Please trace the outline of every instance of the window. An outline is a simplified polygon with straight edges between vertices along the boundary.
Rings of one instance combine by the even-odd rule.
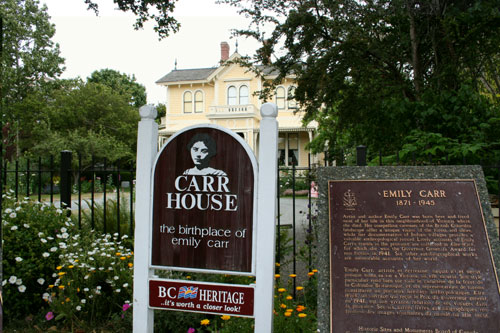
[[[242,105],[247,105],[249,102],[249,91],[247,86],[244,85],[239,88],[239,104]]]
[[[230,86],[228,89],[227,100],[227,104],[230,105],[236,105],[237,103],[237,94],[236,87],[234,86]]]
[[[286,164],[290,166],[293,165],[297,166],[298,164],[298,144],[299,146],[298,137],[298,133],[289,133],[288,136],[288,164]]]
[[[199,113],[203,112],[203,95],[202,91],[196,91],[195,94],[195,98],[194,102],[195,112]]]
[[[192,94],[190,91],[186,91],[184,94],[183,99],[183,107],[184,113],[190,113],[192,112],[193,104],[192,98]]]
[[[297,166],[298,164],[299,157],[298,153],[299,141],[298,133],[280,133],[278,140],[278,164],[282,166],[290,166],[294,165]]]
[[[296,109],[297,107],[297,105],[295,99],[295,91],[296,87],[294,86],[290,86],[288,89],[288,94],[287,98],[288,102],[288,109]]]
[[[278,109],[285,109],[285,89],[282,87],[278,87],[275,92],[275,96],[276,102]]]

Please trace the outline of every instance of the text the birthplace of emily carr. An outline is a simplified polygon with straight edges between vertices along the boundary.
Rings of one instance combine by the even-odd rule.
[[[254,170],[248,154],[240,143],[230,135],[219,129],[203,127],[191,129],[181,133],[171,140],[163,149],[157,161],[154,173],[152,246],[152,265],[157,266],[241,272],[252,272],[252,245],[254,185]]]
[[[499,305],[499,288],[474,180],[425,180],[403,181],[393,180],[389,181],[330,181],[329,186],[331,257],[331,326],[333,332],[412,332],[417,333],[500,332]]]

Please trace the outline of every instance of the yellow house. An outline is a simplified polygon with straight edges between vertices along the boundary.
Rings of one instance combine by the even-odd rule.
[[[270,67],[262,66],[258,68],[265,75],[263,79],[258,77],[251,71],[231,61],[241,57],[236,51],[229,58],[229,45],[225,42],[221,42],[221,63],[220,67],[192,69],[175,69],[161,78],[156,83],[166,88],[166,116],[162,118],[159,133],[159,141],[160,147],[174,133],[188,126],[206,123],[216,124],[228,128],[242,136],[258,156],[260,112],[260,107],[265,102],[261,100],[253,93],[262,89],[264,80],[272,80],[277,76]],[[313,164],[319,162],[318,157],[310,155],[305,145],[313,139],[317,124],[313,122],[304,127],[301,121],[301,114],[293,97],[294,81],[291,77],[286,79],[276,88],[273,101],[278,107],[279,141],[278,145],[279,153],[279,164],[286,166],[294,165],[301,167],[307,166],[309,161]]]

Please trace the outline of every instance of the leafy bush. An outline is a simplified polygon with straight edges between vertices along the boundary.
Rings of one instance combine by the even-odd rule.
[[[3,287],[5,323],[6,331],[21,324],[26,325],[26,320],[30,321],[30,326],[46,329],[54,325],[61,329],[106,327],[115,331],[129,332],[131,327],[131,315],[132,285],[133,253],[131,249],[131,241],[125,236],[120,240],[117,235],[99,235],[87,229],[80,232],[66,212],[51,206],[26,199],[21,202],[15,202],[12,191],[3,196],[2,222],[3,226],[3,264],[4,274]]]
[[[9,191],[3,198],[2,222],[3,226],[3,290],[5,318],[6,325],[13,321],[24,318],[31,314],[36,314],[46,306],[42,298],[53,272],[59,261],[58,256],[61,248],[69,236],[74,230],[74,224],[67,216],[65,212],[52,206],[48,206],[44,204],[27,200],[16,202],[13,197],[13,191]]]
[[[117,318],[131,305],[132,295],[132,287],[133,253],[125,243],[128,242],[127,235],[123,236],[124,240],[120,241],[117,234],[113,235],[107,234],[97,235],[92,229],[75,236],[61,251],[60,262],[53,272],[54,277],[48,287],[49,296],[48,301],[50,310],[56,321],[64,321],[67,325],[92,328],[104,325],[113,317]],[[130,318],[119,325],[122,328],[130,328],[131,322]]]

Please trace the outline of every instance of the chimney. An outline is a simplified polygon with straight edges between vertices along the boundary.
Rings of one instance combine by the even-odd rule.
[[[221,45],[221,62],[228,60],[229,56],[229,44],[226,42],[221,42],[220,47]]]

